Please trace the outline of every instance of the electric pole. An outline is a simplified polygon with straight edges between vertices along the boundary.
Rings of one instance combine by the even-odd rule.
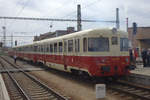
[[[77,6],[77,31],[81,31],[82,30],[81,19],[81,7],[79,3]]]
[[[119,8],[116,8],[116,28],[119,29],[120,27],[119,14]]]
[[[6,43],[6,27],[4,26],[2,27],[3,31],[3,46],[5,49]]]
[[[127,33],[128,31],[128,18],[126,18],[126,23]]]
[[[11,49],[13,46],[13,33],[11,36]]]

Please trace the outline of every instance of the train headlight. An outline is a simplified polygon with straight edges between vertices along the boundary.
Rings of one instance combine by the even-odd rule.
[[[125,59],[128,64],[129,60],[129,59],[127,58]]]
[[[105,61],[105,59],[102,59],[101,62],[104,63]]]

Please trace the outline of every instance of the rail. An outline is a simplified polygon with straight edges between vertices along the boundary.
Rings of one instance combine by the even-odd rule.
[[[36,83],[37,84],[41,86],[39,87],[41,87],[45,90],[52,95],[53,95],[53,98],[60,100],[69,100],[69,99],[63,96],[57,92],[50,88],[46,85],[41,82],[36,78],[28,73],[25,72],[21,69],[19,69],[20,71],[21,72],[26,76]],[[12,66],[16,68],[20,67],[19,66],[18,64],[17,66],[9,61],[3,57],[0,56],[0,58],[7,62],[8,63]],[[25,100],[30,100],[33,98],[29,96],[27,97],[30,98]],[[25,96],[26,94],[27,93],[23,92],[24,88],[23,90],[22,88],[22,92],[25,93]],[[14,82],[17,84],[17,81]],[[18,86],[19,88],[19,83]],[[8,72],[9,72],[9,71],[8,70]],[[11,71],[10,70],[10,72],[11,72]]]
[[[16,80],[15,80],[7,69],[6,68],[7,72],[7,73],[10,78],[14,84],[16,88],[17,88],[21,95],[22,95],[23,99],[28,100],[30,100],[28,96],[23,90]],[[1,60],[0,59],[0,64],[5,70],[5,67],[3,66],[5,66]]]
[[[148,88],[146,88],[138,86],[124,82],[116,81],[118,82],[113,83],[113,84],[108,86],[108,88],[122,93],[128,94],[134,97],[144,100],[150,100],[150,89]]]

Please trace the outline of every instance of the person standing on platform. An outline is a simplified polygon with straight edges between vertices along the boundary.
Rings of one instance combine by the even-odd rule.
[[[147,65],[150,66],[150,49],[148,49],[147,54]]]
[[[14,63],[16,64],[17,57],[15,53],[14,58]]]
[[[142,53],[143,64],[145,68],[147,65],[147,50],[145,49],[143,49],[141,55]]]
[[[131,63],[133,63],[133,54],[132,49],[129,49],[130,59]]]

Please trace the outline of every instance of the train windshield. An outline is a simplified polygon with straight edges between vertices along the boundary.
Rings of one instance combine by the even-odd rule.
[[[105,51],[109,51],[109,39],[107,38],[102,37],[98,38],[97,37],[95,38],[88,38],[88,51],[93,52],[98,52],[101,51],[99,52]]]
[[[120,51],[128,51],[129,46],[129,42],[128,38],[120,38]]]

